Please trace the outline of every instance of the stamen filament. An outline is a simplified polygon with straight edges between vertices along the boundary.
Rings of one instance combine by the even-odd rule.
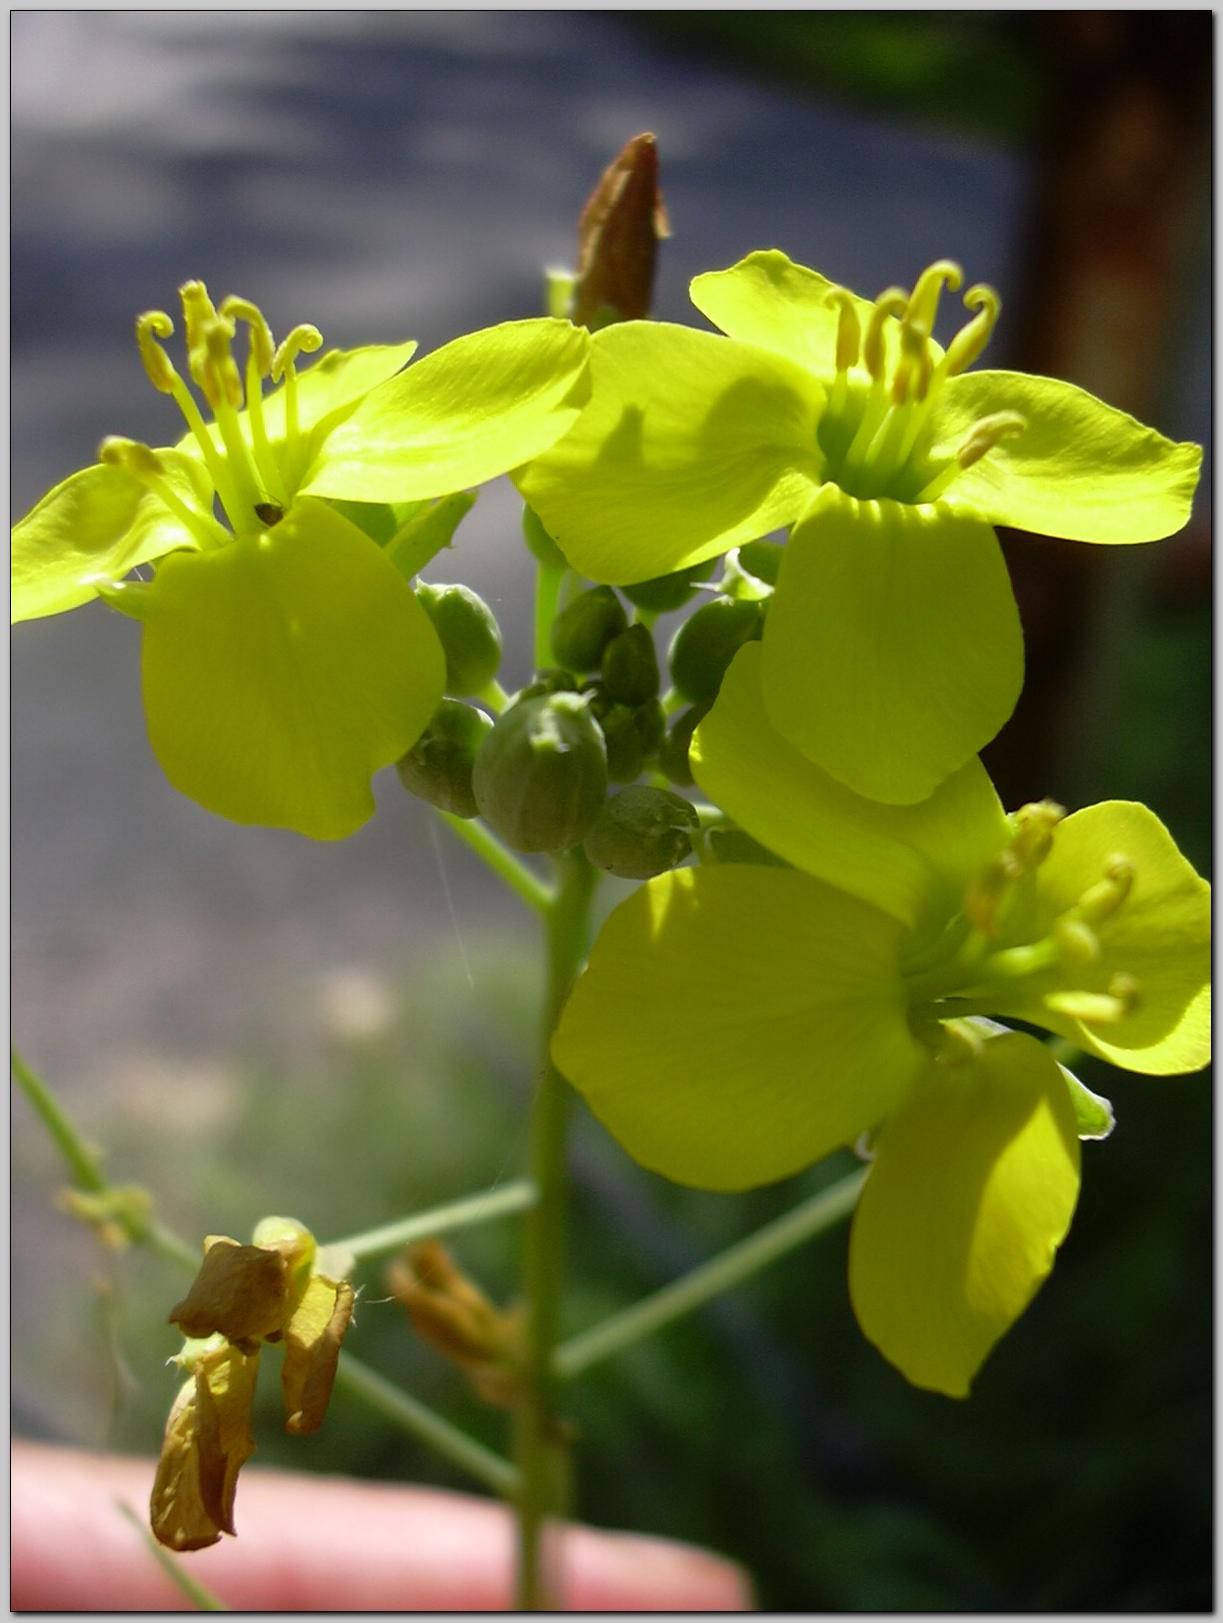
[[[992,450],[1000,441],[1019,437],[1027,430],[1027,419],[1015,412],[1003,411],[988,416],[978,421],[955,455],[961,469],[966,470]]]
[[[297,381],[293,358],[300,352],[312,353],[322,347],[322,336],[318,329],[308,324],[301,324],[292,330],[278,348],[273,359],[271,375],[274,382],[284,377],[286,393],[285,405],[286,439],[291,447],[300,434],[297,395]]]
[[[99,446],[98,457],[103,464],[117,468],[142,484],[162,502],[198,540],[203,549],[209,550],[230,540],[223,528],[210,516],[188,506],[173,488],[165,476],[164,466],[150,447],[137,442],[111,435]]]
[[[966,292],[963,300],[965,307],[978,312],[952,339],[940,367],[940,373],[949,376],[959,375],[978,359],[988,344],[1001,310],[1001,301],[995,289],[986,284],[976,284]]]
[[[286,489],[268,439],[263,413],[262,382],[271,372],[275,357],[275,346],[270,327],[258,307],[246,300],[232,295],[223,300],[221,316],[245,322],[249,330],[249,348],[246,371],[246,398],[254,461],[267,494],[282,504],[286,502]]]
[[[241,507],[226,458],[219,452],[195,400],[180,375],[173,370],[173,397],[184,417],[198,446],[219,498],[226,511],[231,515]]]

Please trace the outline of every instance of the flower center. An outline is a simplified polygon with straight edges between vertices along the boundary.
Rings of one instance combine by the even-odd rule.
[[[963,280],[959,265],[941,259],[923,271],[910,295],[898,287],[886,289],[875,302],[863,334],[858,302],[844,288],[833,289],[827,301],[839,309],[835,378],[817,433],[829,479],[850,495],[863,500],[888,498],[911,504],[935,501],[959,474],[1004,439],[1024,432],[1026,421],[1016,412],[998,412],[979,420],[953,456],[939,459],[931,455],[933,410],[947,378],[965,371],[983,353],[1001,310],[996,290],[982,283],[965,292],[964,304],[974,314],[937,360],[930,340],[943,288],[958,290]]]
[[[304,464],[304,438],[299,421],[295,359],[299,353],[317,351],[323,340],[316,327],[298,325],[277,348],[262,312],[250,302],[231,295],[217,310],[202,282],[192,281],[180,288],[189,375],[212,412],[214,426],[209,427],[189,387],[172,363],[161,342],[175,331],[173,321],[164,311],[149,311],[136,318],[136,337],[145,371],[156,389],[173,397],[184,417],[233,533],[269,528],[283,518]],[[122,469],[152,490],[207,549],[232,538],[211,512],[190,506],[167,482],[164,464],[153,450],[137,442],[109,438],[100,447],[100,460]],[[274,442],[269,436],[263,409],[263,382],[284,383],[283,427]],[[233,357],[233,342],[238,321],[246,324],[250,336],[244,377]]]
[[[993,1014],[1023,1004],[1091,1026],[1116,1024],[1134,1009],[1140,994],[1139,982],[1129,973],[1106,964],[1103,941],[1108,922],[1124,907],[1134,885],[1133,861],[1119,852],[1108,857],[1072,905],[1051,916],[1041,909],[1035,873],[1051,852],[1063,809],[1047,801],[1024,807],[1014,816],[1014,839],[978,876],[965,894],[963,915],[953,950],[934,964],[906,975],[915,1024],[919,1029],[964,1016]]]

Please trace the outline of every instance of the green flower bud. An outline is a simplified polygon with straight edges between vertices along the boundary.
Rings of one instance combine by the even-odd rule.
[[[652,636],[646,626],[638,624],[630,626],[611,640],[604,649],[601,670],[607,692],[615,702],[634,708],[658,697],[660,682],[658,663]]]
[[[579,682],[570,671],[553,668],[549,668],[537,673],[532,681],[514,695],[512,702],[515,705],[526,700],[564,691],[573,692],[579,691]]]
[[[587,857],[597,867],[625,879],[647,879],[674,867],[691,853],[692,835],[698,827],[698,815],[691,804],[671,791],[645,786],[627,788],[605,802],[583,844]]]
[[[597,718],[606,743],[608,779],[614,783],[632,783],[642,772],[647,758],[634,710],[622,705],[613,705]]]
[[[694,781],[689,762],[689,752],[694,731],[709,710],[710,705],[694,705],[676,717],[658,751],[658,765],[671,782],[681,788],[691,786]]]
[[[452,695],[473,695],[482,692],[495,677],[500,666],[502,646],[500,630],[493,614],[480,597],[463,584],[435,585],[419,582],[416,591],[417,599],[428,615],[442,645],[446,661],[446,692]]]
[[[445,699],[414,748],[397,763],[397,772],[405,789],[442,810],[463,818],[474,818],[479,813],[472,786],[473,767],[480,746],[492,730],[493,722],[484,712],[459,700]]]
[[[585,672],[599,669],[604,649],[628,625],[627,612],[611,587],[599,586],[583,592],[573,599],[557,618],[552,628],[552,647],[559,664],[576,672]]]
[[[696,611],[679,629],[671,645],[669,659],[672,680],[679,693],[692,703],[710,705],[717,696],[723,677],[735,654],[746,642],[760,638],[763,627],[763,614],[759,603],[719,597]]]
[[[553,570],[560,571],[567,567],[565,558],[533,509],[528,506],[523,510],[522,525],[523,534],[528,549],[537,562]]]
[[[712,573],[717,559],[711,558],[671,574],[653,578],[622,587],[623,594],[638,608],[654,614],[673,611],[683,607],[693,596],[698,584],[708,579]]]
[[[634,720],[641,740],[645,760],[649,761],[657,754],[665,738],[667,729],[666,716],[660,701],[652,700],[634,710]]]
[[[474,795],[480,814],[505,841],[519,851],[560,851],[578,845],[592,824],[605,797],[608,783],[606,749],[601,731],[591,715],[586,699],[576,694],[563,692],[523,700],[501,714],[479,750],[473,773]]]

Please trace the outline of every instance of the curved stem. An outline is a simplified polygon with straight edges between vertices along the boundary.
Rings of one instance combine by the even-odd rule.
[[[550,1042],[571,984],[586,954],[591,903],[599,876],[578,849],[557,859],[559,886],[546,920],[547,984],[541,1033],[543,1053],[531,1122],[531,1174],[539,1199],[528,1214],[524,1237],[523,1268],[528,1317],[524,1394],[516,1415],[516,1453],[522,1481],[518,1497],[519,1551],[516,1604],[522,1610],[550,1609],[559,1604],[559,1582],[544,1539],[546,1521],[560,1517],[566,1509],[568,1458],[563,1426],[555,1412],[555,1375],[553,1360],[564,1257],[565,1179],[565,1139],[569,1101],[568,1085],[550,1059]]]
[[[776,1259],[837,1223],[853,1209],[868,1171],[863,1169],[824,1189],[711,1260],[560,1346],[554,1354],[553,1369],[560,1380],[570,1379],[739,1284]]]
[[[535,1203],[536,1192],[529,1180],[519,1180],[498,1188],[490,1189],[413,1215],[397,1222],[329,1243],[329,1247],[358,1259],[372,1257],[414,1242],[526,1209]]]
[[[467,819],[439,810],[438,815],[482,860],[532,908],[546,917],[550,914],[556,893],[504,846],[480,819]]]

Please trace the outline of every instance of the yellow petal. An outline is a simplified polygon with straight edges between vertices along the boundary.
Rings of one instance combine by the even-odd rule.
[[[259,1358],[258,1353],[246,1354],[226,1343],[204,1354],[179,1392],[168,1419],[150,1502],[150,1527],[160,1543],[179,1552],[202,1549],[218,1542],[221,1532],[235,1533],[233,1510],[239,1469],[254,1450],[249,1421]]]
[[[336,1373],[342,1339],[350,1322],[355,1302],[355,1293],[347,1281],[334,1282],[316,1274],[310,1280],[301,1301],[286,1328],[282,1387],[287,1417],[286,1428],[292,1434],[306,1434],[319,1428],[325,1415]]]

